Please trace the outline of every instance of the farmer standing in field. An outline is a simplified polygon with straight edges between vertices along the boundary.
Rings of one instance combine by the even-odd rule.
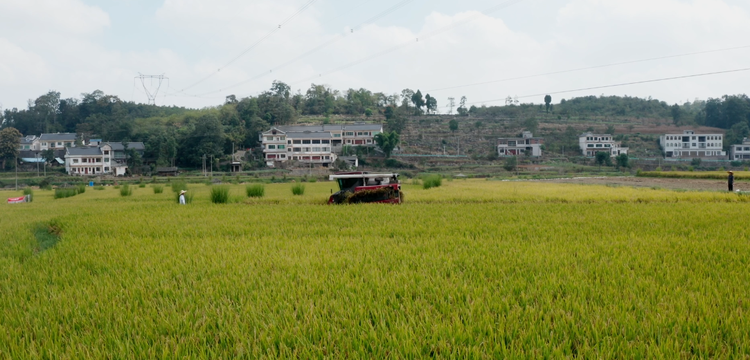
[[[733,190],[733,179],[734,181],[733,173],[732,171],[728,171],[728,191],[732,192]]]
[[[179,203],[180,205],[184,205],[186,204],[185,197],[186,190],[181,190],[179,197]]]

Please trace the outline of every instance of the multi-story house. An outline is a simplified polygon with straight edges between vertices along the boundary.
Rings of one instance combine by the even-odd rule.
[[[374,136],[383,131],[382,125],[378,124],[329,125],[302,126],[277,126],[260,134],[260,138],[265,160],[268,166],[275,166],[275,163],[291,160],[328,166],[338,158],[336,154],[344,145],[359,146],[375,146]]]
[[[750,160],[750,139],[744,138],[741,144],[731,145],[730,150],[730,160]]]
[[[127,157],[124,150],[125,146],[119,142],[107,142],[97,146],[83,147],[70,147],[66,149],[65,162],[66,172],[71,175],[109,175],[122,176],[126,174],[127,168]],[[134,149],[142,156],[145,148],[142,142],[131,142],[127,144],[129,149]]]
[[[542,157],[542,146],[544,142],[544,138],[533,137],[532,133],[528,131],[522,131],[522,138],[498,138],[498,156],[514,156],[526,154],[533,157]]]
[[[39,137],[39,141],[40,145],[39,150],[43,150],[42,151],[50,149],[57,150],[62,150],[69,147],[75,147],[76,135],[75,133],[55,133],[53,134],[43,134]]]
[[[579,146],[584,156],[596,156],[596,153],[601,152],[608,152],[612,158],[621,154],[627,154],[629,149],[621,146],[621,143],[614,140],[612,134],[596,134],[589,132],[579,135]]]
[[[306,131],[302,132],[284,131],[277,128],[274,128],[261,134],[261,140],[265,161],[268,166],[273,167],[278,162],[285,162],[289,160],[295,160],[304,163],[320,164],[327,167],[328,165],[336,160],[336,155],[333,151],[332,143],[333,137],[331,133],[326,131]]]
[[[709,159],[721,159],[726,158],[726,153],[723,149],[723,134],[697,134],[692,130],[684,130],[682,134],[666,134],[660,137],[660,144],[662,147],[665,158],[684,159],[698,158]]]

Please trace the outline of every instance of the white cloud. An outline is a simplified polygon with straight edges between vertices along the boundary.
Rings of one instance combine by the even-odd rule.
[[[97,7],[88,6],[79,0],[25,0],[21,1],[3,0],[0,4],[0,28],[4,33],[12,31],[18,34],[22,32],[31,32],[35,33],[50,32],[80,35],[95,33],[110,25],[110,20],[108,14]]]

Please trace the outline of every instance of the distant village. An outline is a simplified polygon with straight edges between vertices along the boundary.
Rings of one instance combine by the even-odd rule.
[[[308,125],[274,126],[258,135],[265,165],[271,168],[293,161],[306,166],[329,167],[339,159],[352,168],[358,167],[358,157],[345,154],[344,147],[364,147],[377,148],[375,136],[383,131],[383,124],[368,124],[326,125]],[[30,164],[39,163],[63,165],[68,175],[102,175],[123,176],[129,174],[127,161],[128,149],[143,157],[145,147],[143,142],[112,142],[94,138],[82,140],[76,133],[45,133],[38,136],[31,134],[20,139],[20,162]],[[689,129],[681,133],[663,134],[658,138],[664,161],[693,159],[742,161],[750,159],[750,141],[746,138],[739,144],[731,144],[729,154],[724,150],[724,135],[720,133],[701,134]],[[499,157],[523,156],[541,158],[544,154],[544,138],[536,137],[529,131],[523,131],[518,137],[498,138],[496,150]],[[582,157],[594,157],[602,151],[612,157],[628,154],[629,148],[625,147],[610,134],[587,132],[579,136],[579,145]],[[159,169],[159,172],[177,172],[176,168]],[[239,171],[242,166],[235,166],[233,161],[232,171]],[[54,161],[50,161],[49,154],[51,150]]]

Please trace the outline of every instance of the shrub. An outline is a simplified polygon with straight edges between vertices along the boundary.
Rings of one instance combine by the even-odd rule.
[[[246,186],[246,191],[247,197],[263,197],[265,193],[265,188],[263,184],[253,184],[255,185],[250,185]]]
[[[693,167],[697,167],[701,165],[702,160],[699,158],[693,158],[691,161],[691,166]]]
[[[293,195],[303,195],[305,191],[305,186],[302,184],[297,184],[292,187],[292,191]]]
[[[147,186],[143,183],[140,183],[139,186],[139,188],[144,188]]]
[[[219,204],[224,204],[228,202],[229,198],[229,186],[223,185],[219,185],[211,187],[211,199],[212,203]]]
[[[77,193],[80,194],[85,193],[86,189],[86,185],[84,184],[80,184],[76,186]]]
[[[23,194],[24,196],[28,195],[29,196],[28,198],[29,202],[31,202],[33,201],[34,193],[32,189],[28,187],[23,189]]]
[[[121,186],[120,191],[120,195],[123,196],[123,197],[132,195],[132,190],[128,184],[125,184]]]
[[[173,192],[178,194],[182,190],[188,190],[188,186],[186,182],[182,180],[178,180],[180,181],[175,181],[171,183],[171,187]]]
[[[429,189],[434,187],[438,187],[442,185],[442,178],[440,175],[434,174],[435,175],[430,175],[423,177],[422,181],[423,183],[423,188],[425,189]]]
[[[731,161],[731,163],[730,163],[732,167],[738,167],[742,166],[742,162],[740,161]]]
[[[154,184],[153,189],[154,194],[159,194],[163,193],[164,187],[161,185],[155,185]]]
[[[76,188],[59,188],[55,189],[54,199],[58,199],[71,197],[77,195],[78,193]]]

